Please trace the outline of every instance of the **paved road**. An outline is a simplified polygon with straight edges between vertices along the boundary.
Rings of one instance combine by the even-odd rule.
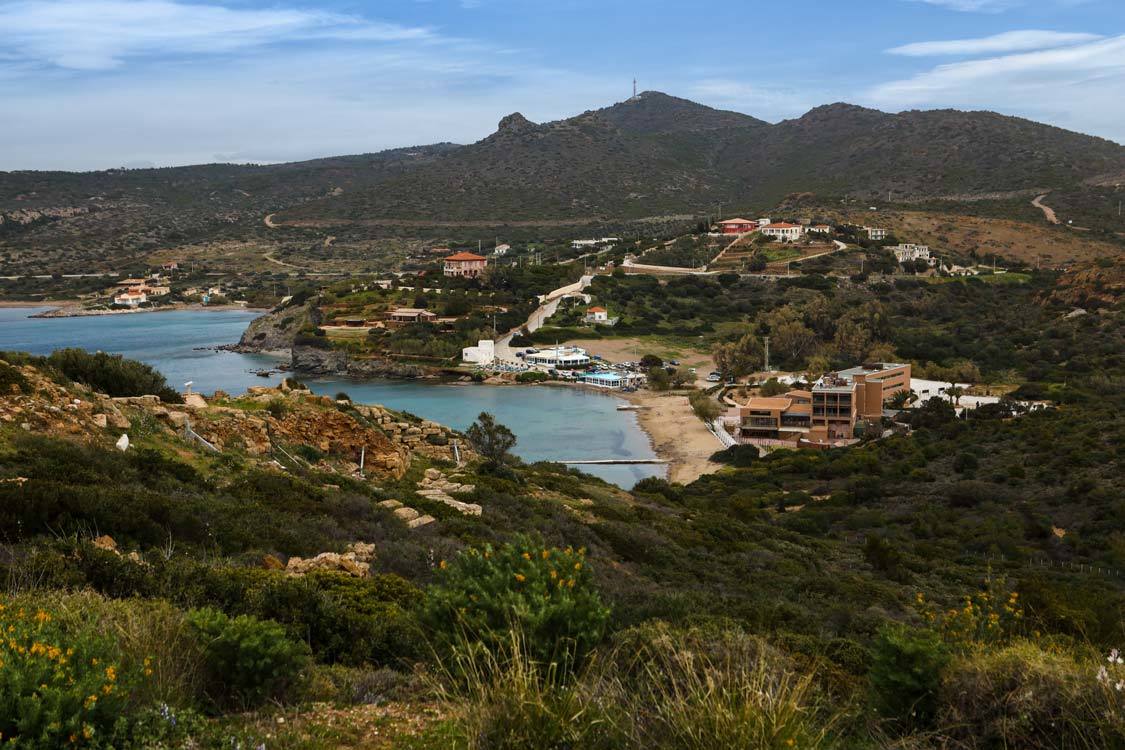
[[[630,258],[626,258],[621,266],[626,269],[641,273],[654,273],[674,275],[715,275],[719,272],[678,267],[638,264]]]
[[[542,327],[547,319],[555,313],[561,300],[567,295],[581,292],[592,283],[593,275],[584,275],[579,281],[552,291],[541,298],[541,304],[529,317],[523,326],[513,329],[497,339],[495,343],[495,350],[496,358],[500,363],[515,364],[522,363],[510,346],[511,338],[525,326],[530,333]]]

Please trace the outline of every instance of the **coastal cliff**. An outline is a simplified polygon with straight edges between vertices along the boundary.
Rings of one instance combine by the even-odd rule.
[[[335,349],[327,349],[305,345],[292,345],[291,350],[291,368],[296,373],[316,375],[337,375],[358,378],[421,378],[431,376],[430,372],[425,368],[385,358],[363,359],[353,359],[346,351]]]
[[[301,305],[288,305],[277,308],[251,321],[237,345],[231,347],[232,350],[244,352],[281,352],[289,350],[293,347],[298,333],[303,327],[319,325],[321,315],[313,303],[309,302]]]
[[[233,351],[257,353],[290,353],[290,369],[297,374],[362,378],[421,378],[435,376],[434,370],[384,357],[355,359],[348,351],[331,347],[323,337],[313,337],[308,333],[321,323],[323,315],[312,300],[299,305],[291,304],[277,308],[251,322],[237,344],[229,347]]]

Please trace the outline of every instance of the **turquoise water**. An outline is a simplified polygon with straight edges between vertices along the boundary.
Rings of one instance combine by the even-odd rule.
[[[624,402],[612,395],[564,387],[542,386],[526,387],[436,384],[417,381],[358,381],[335,378],[304,379],[315,393],[332,396],[343,390],[356,402],[377,404],[412,413],[458,429],[465,429],[483,411],[491,412],[519,438],[515,452],[526,460],[568,460],[653,457],[652,449],[633,412],[618,412],[616,406]],[[217,389],[237,394],[250,386],[276,384],[281,376],[263,378],[250,374],[250,370],[276,365],[275,358],[214,350],[216,346],[235,342],[257,313],[241,311],[184,311],[91,317],[32,319],[27,316],[45,308],[0,309],[0,349],[48,354],[58,348],[75,347],[119,353],[145,362],[162,372],[177,390],[190,380],[197,392],[210,393]],[[583,470],[627,488],[643,477],[664,475],[663,467],[650,465],[586,466]]]

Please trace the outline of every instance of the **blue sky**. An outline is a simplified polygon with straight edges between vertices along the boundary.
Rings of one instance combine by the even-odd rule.
[[[502,116],[516,110],[537,121],[556,119],[625,99],[636,75],[641,89],[657,90],[774,121],[798,116],[818,104],[846,101],[890,111],[944,107],[991,109],[1125,142],[1125,0],[694,0],[395,0],[336,2],[289,0],[0,0],[0,169],[82,169],[227,161],[282,161],[442,141],[471,142],[489,134]]]

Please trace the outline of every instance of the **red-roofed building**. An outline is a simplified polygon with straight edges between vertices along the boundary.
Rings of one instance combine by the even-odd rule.
[[[608,312],[606,308],[598,306],[594,306],[587,309],[586,320],[588,322],[608,322]]]
[[[487,258],[468,252],[459,252],[444,258],[444,275],[448,277],[467,277],[474,278],[479,276],[485,269],[487,265]]]
[[[735,218],[717,222],[722,234],[741,234],[756,231],[760,225],[756,222],[740,218]]]
[[[785,222],[775,222],[763,227],[760,232],[764,235],[783,241],[793,241],[799,239],[804,232],[804,227],[798,224],[794,224]]]

